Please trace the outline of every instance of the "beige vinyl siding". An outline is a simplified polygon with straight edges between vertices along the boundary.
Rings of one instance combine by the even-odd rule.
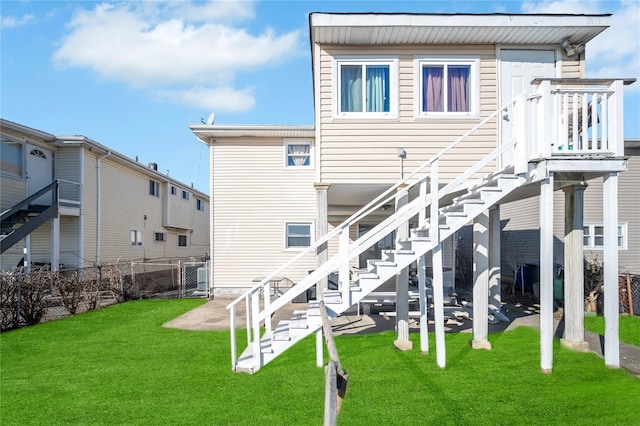
[[[212,257],[215,288],[247,288],[256,284],[253,279],[266,276],[295,256],[299,251],[285,250],[285,222],[311,222],[312,241],[315,237],[316,197],[313,185],[314,169],[284,168],[284,148],[282,139],[219,141],[213,145],[212,166],[212,189],[216,202],[211,206],[213,213],[214,251]],[[282,274],[296,283],[316,267],[315,256],[311,256]]]
[[[60,221],[60,232],[59,255],[59,262],[66,267],[80,267],[83,263],[79,253],[80,247],[80,218],[75,216],[61,216]]]
[[[0,176],[0,209],[3,211],[12,207],[26,197],[26,180],[12,177]]]
[[[164,226],[190,230],[194,229],[193,218],[195,207],[195,194],[189,189],[169,184],[164,186],[161,192],[162,197],[166,198],[164,214]],[[171,195],[170,190],[171,185],[176,187],[176,195]],[[185,191],[190,195],[188,200],[182,199],[183,191]]]
[[[578,56],[584,58],[584,55],[576,55],[576,57],[567,57],[563,55],[561,61],[561,78],[585,78],[585,68],[584,59],[577,59]]]
[[[618,220],[620,224],[627,223],[627,249],[619,251],[618,263],[620,272],[640,273],[640,149],[626,149],[625,153],[628,157],[628,171],[620,173],[618,183]],[[584,221],[585,225],[592,224],[602,224],[603,220],[603,180],[599,178],[588,182],[589,186],[585,191],[585,200]],[[603,260],[603,251],[595,249],[585,250],[585,256],[591,259]]]
[[[31,262],[36,263],[49,264],[51,260],[51,224],[52,220],[49,220],[43,224],[30,234],[30,248]]]
[[[321,178],[322,182],[383,183],[395,182],[398,177],[397,148],[403,147],[407,152],[404,170],[412,170],[431,158],[440,150],[453,142],[497,108],[497,73],[494,45],[472,46],[435,46],[429,47],[410,45],[406,46],[373,47],[325,46],[321,49],[320,72],[320,90]],[[399,57],[399,119],[381,119],[377,120],[333,118],[333,64],[332,57],[338,55],[356,55],[361,57],[387,55]],[[415,84],[414,56],[461,57],[479,58],[480,90],[480,119],[435,119],[415,118],[414,97],[418,95]],[[445,180],[454,178],[496,147],[496,123],[491,123],[466,141],[456,150],[444,158],[440,166]]]
[[[102,262],[144,259],[154,251],[151,244],[152,230],[162,228],[162,198],[149,195],[149,178],[145,175],[127,168],[107,158],[102,160],[101,173],[101,256]],[[130,242],[130,229],[138,229],[144,232],[144,241],[142,247],[131,247]]]
[[[88,266],[98,261],[97,257],[97,234],[98,230],[97,221],[97,184],[98,176],[97,172],[98,158],[94,153],[83,149],[82,155],[84,156],[82,171],[82,176],[83,190],[81,211],[82,211],[81,221],[83,240],[83,253],[84,265]],[[104,162],[104,160],[99,161]]]
[[[80,185],[81,181],[80,174],[81,174],[80,165],[80,160],[82,153],[82,148],[65,148],[56,151],[55,162],[56,160],[55,166],[56,178],[69,182],[60,182],[59,191],[60,199],[67,199],[77,201],[79,201],[79,185],[70,184],[69,181]]]

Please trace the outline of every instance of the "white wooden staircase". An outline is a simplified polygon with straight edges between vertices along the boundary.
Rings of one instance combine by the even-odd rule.
[[[324,300],[329,318],[336,317],[368,295],[385,282],[433,249],[438,242],[430,237],[431,220],[427,219],[425,225],[419,228],[412,229],[410,237],[404,240],[398,240],[396,248],[385,252],[384,258],[377,260],[370,260],[366,271],[356,272],[347,285],[336,290],[325,290]],[[527,177],[513,174],[513,168],[509,168],[497,173],[493,173],[460,195],[454,198],[451,203],[439,209],[438,217],[440,241],[444,240],[486,210],[526,182]],[[272,331],[266,330],[260,337],[260,350],[256,357],[253,346],[249,345],[236,361],[234,371],[255,372],[299,341],[320,329],[322,325],[318,301],[310,301],[307,309],[294,311],[291,319],[279,322]],[[402,209],[386,221],[393,224],[396,216],[401,216],[407,212]],[[305,287],[302,282],[295,287]]]

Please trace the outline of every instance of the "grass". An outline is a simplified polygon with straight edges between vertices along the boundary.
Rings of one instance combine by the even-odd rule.
[[[254,375],[232,373],[230,366],[228,331],[186,331],[162,328],[161,324],[203,303],[197,300],[157,300],[132,302],[0,335],[0,424],[5,425],[56,425],[60,424],[175,425],[201,424],[216,425],[319,425],[323,423],[324,371],[315,366],[315,340],[309,337]],[[406,424],[468,425],[570,424],[593,425],[638,424],[637,409],[640,404],[640,382],[625,370],[610,370],[598,356],[570,351],[554,345],[554,373],[542,375],[539,365],[539,333],[533,329],[522,328],[490,335],[493,351],[473,350],[468,345],[469,334],[447,334],[447,368],[441,369],[436,366],[435,352],[426,356],[416,349],[404,353],[393,349],[393,332],[335,338],[343,366],[351,374],[348,390],[339,418],[339,425]],[[419,347],[416,335],[411,335],[415,348]]]
[[[623,315],[619,317],[619,337],[621,342],[640,347],[640,317],[636,316]],[[585,329],[604,336],[605,325],[604,318],[603,316],[587,316],[584,320]]]

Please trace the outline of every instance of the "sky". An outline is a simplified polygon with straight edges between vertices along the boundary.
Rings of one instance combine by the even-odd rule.
[[[209,149],[192,134],[187,125],[205,121],[212,111],[216,114],[215,124],[268,124],[313,125],[313,101],[308,23],[308,12],[502,13],[612,13],[611,26],[587,45],[587,77],[640,78],[640,0],[618,1],[570,0],[548,1],[301,1],[157,1],[123,2],[2,0],[0,6],[0,117],[55,135],[82,135],[144,164],[157,162],[159,171],[207,193],[209,189]],[[625,137],[640,138],[640,85],[640,81],[625,88]]]

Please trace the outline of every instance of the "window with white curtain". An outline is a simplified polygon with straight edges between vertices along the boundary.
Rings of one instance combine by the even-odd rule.
[[[288,142],[285,142],[285,168],[308,168],[312,166],[311,157],[312,152],[311,149],[311,143],[304,141],[292,141]]]
[[[130,246],[133,248],[139,248],[143,247],[144,233],[144,231],[140,229],[130,229]]]
[[[397,58],[371,59],[337,58],[335,62],[336,115],[344,117],[361,117],[380,118],[387,117],[394,118],[397,114],[398,95],[397,82]]]
[[[428,58],[416,58],[416,88],[418,92],[416,99],[417,116],[432,116],[441,117],[445,116],[462,118],[469,116],[477,117],[479,105],[478,59],[464,59],[448,58],[444,59]]]
[[[23,147],[22,143],[16,141],[5,139],[4,135],[1,145],[0,158],[0,174],[22,178],[23,176]]]

